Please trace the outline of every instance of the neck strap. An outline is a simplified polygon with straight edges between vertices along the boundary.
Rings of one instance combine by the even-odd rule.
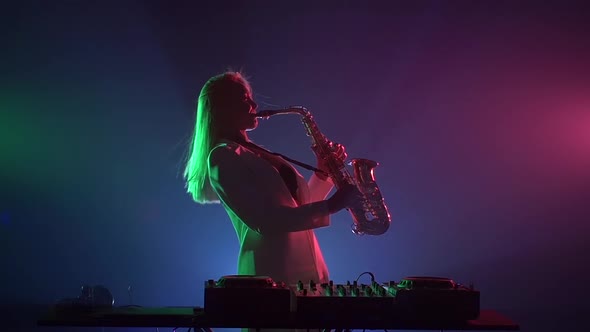
[[[317,168],[307,164],[288,157],[282,154],[270,151],[255,144],[250,142],[245,142],[246,145],[273,155],[279,156],[284,159],[292,163],[304,168],[315,172],[320,173],[326,176],[330,175],[326,172]]]

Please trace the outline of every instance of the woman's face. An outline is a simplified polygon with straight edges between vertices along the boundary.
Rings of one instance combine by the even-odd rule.
[[[251,91],[241,83],[233,82],[228,87],[222,98],[219,102],[219,110],[222,116],[222,125],[228,129],[243,131],[247,131],[255,129],[258,125],[258,121],[256,117],[257,104],[253,101]]]

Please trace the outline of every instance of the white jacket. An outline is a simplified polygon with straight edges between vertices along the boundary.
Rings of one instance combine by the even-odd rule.
[[[318,282],[327,282],[329,278],[328,270],[316,238],[313,229],[331,225],[327,206],[324,199],[333,187],[332,181],[323,181],[313,175],[308,183],[292,165],[281,158],[273,155],[268,155],[291,167],[297,176],[297,200],[294,199],[279,172],[267,159],[261,157],[261,153],[234,142],[226,142],[216,146],[211,152],[209,158],[209,169],[210,183],[220,199],[233,224],[240,243],[240,249],[238,261],[238,274],[271,276],[275,281],[293,284],[300,280],[305,283],[311,280]]]

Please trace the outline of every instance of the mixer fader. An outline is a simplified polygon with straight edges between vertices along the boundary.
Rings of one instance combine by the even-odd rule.
[[[360,284],[355,281],[352,282],[348,281],[344,284],[336,284],[332,281],[325,283],[318,284],[312,280],[307,283],[299,281],[296,285],[292,285],[291,288],[296,298],[296,311],[300,313],[338,313],[340,314],[348,312],[357,314],[366,312],[371,314],[376,313],[380,314],[394,311],[395,302],[395,298],[387,288],[374,281],[369,284]]]

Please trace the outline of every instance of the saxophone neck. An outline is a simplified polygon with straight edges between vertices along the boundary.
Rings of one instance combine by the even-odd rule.
[[[304,117],[310,117],[311,115],[310,113],[305,107],[301,106],[290,106],[286,108],[276,109],[271,109],[258,111],[256,114],[256,117],[261,118],[268,118],[275,115],[290,114],[298,114]]]

